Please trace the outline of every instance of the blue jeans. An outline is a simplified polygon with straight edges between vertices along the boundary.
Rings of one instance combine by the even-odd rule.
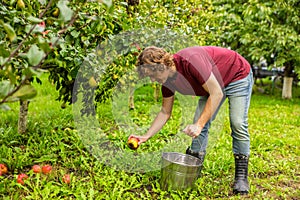
[[[192,140],[191,150],[194,152],[202,152],[206,153],[206,151],[208,140],[208,131],[212,121],[214,120],[221,106],[224,102],[226,98],[228,98],[229,106],[229,112],[230,122],[232,141],[233,142],[232,147],[234,154],[250,155],[250,138],[248,130],[248,112],[250,104],[253,82],[253,75],[251,70],[248,76],[240,80],[231,83],[223,89],[224,96],[218,108],[210,120],[206,124],[202,130],[200,135]],[[200,97],[194,118],[194,123],[197,121],[204,108],[208,97]]]

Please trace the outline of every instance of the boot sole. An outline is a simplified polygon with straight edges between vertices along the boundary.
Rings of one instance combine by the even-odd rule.
[[[238,194],[242,195],[246,195],[250,192],[246,191],[233,191],[233,192],[236,196]]]

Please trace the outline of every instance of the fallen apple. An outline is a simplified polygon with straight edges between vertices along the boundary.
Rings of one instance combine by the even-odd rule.
[[[127,146],[128,145],[130,149],[136,150],[139,146],[138,142],[139,144],[139,139],[138,138],[130,137],[127,142]]]
[[[0,175],[5,174],[9,171],[8,170],[5,164],[0,164]]]
[[[46,165],[42,167],[42,173],[45,174],[49,174],[51,172],[52,168],[52,166],[48,165]]]
[[[28,177],[26,174],[22,173],[23,174],[19,174],[17,178],[17,182],[23,185],[24,183],[24,179],[27,179]]]
[[[33,165],[32,168],[33,172],[36,173],[40,173],[41,171],[42,170],[40,165]]]
[[[70,184],[71,180],[70,174],[65,174],[62,179],[63,182],[67,184]]]

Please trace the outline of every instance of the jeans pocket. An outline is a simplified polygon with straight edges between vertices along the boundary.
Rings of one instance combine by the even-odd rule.
[[[246,77],[242,79],[231,83],[225,88],[225,92],[226,96],[242,96],[249,95],[251,93],[252,89],[253,82],[252,73],[248,73],[250,74]]]

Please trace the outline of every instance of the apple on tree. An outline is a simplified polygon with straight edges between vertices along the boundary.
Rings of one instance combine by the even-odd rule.
[[[25,4],[23,0],[18,0],[17,3],[17,7],[21,9],[24,9],[25,8]]]
[[[52,14],[54,17],[58,17],[60,12],[58,8],[54,8],[56,9],[52,12]]]

